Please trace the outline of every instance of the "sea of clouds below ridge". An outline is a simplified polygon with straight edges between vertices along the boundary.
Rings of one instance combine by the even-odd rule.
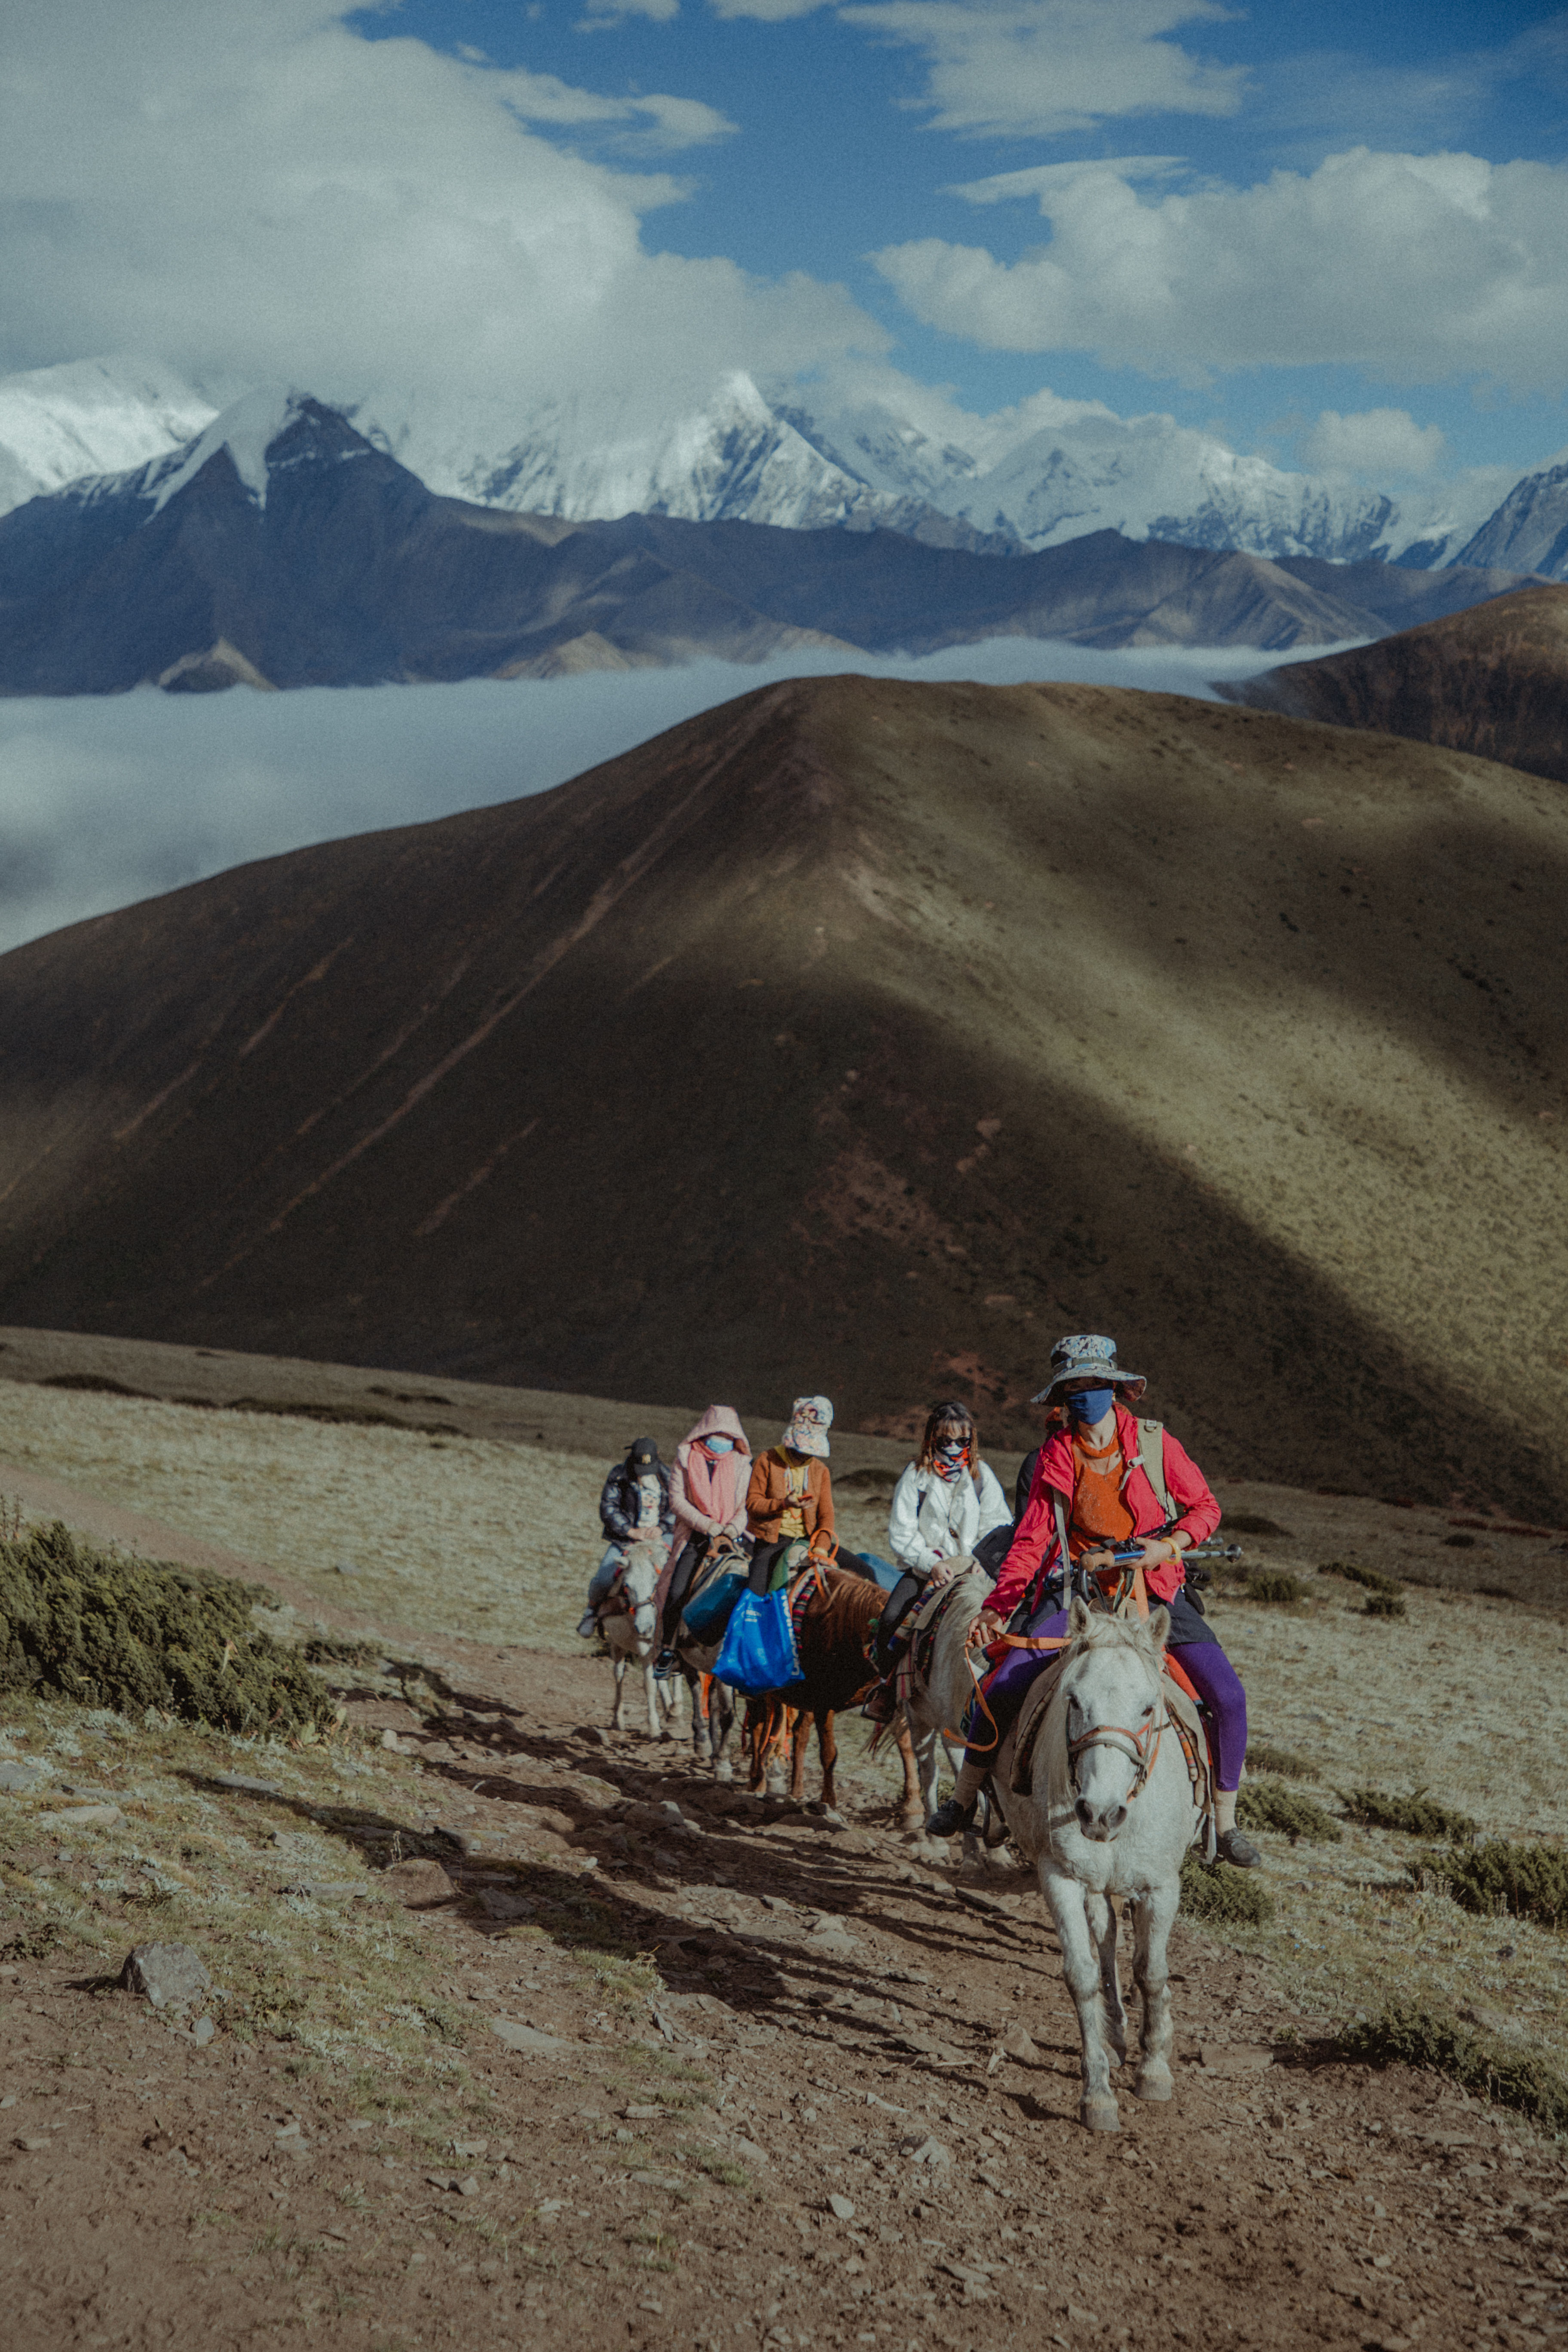
[[[855,659],[827,652],[743,667],[710,659],[679,668],[595,673],[562,679],[187,696],[145,690],[127,696],[0,700],[0,950],[245,863],[323,840],[432,819],[547,790],[711,707],[791,676],[843,673],[1004,685],[1034,680],[1075,681],[1211,697],[1210,679],[1249,677],[1279,659],[1257,648],[1092,650],[1060,643],[1003,637],[917,659]]]

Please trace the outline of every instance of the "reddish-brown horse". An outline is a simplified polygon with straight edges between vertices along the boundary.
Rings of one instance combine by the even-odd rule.
[[[751,1787],[761,1789],[770,1763],[781,1759],[786,1744],[792,1751],[790,1794],[798,1801],[803,1796],[807,1748],[813,1721],[816,1727],[826,1808],[837,1811],[835,1713],[860,1700],[879,1677],[870,1658],[871,1633],[887,1597],[877,1584],[849,1571],[832,1568],[819,1574],[816,1586],[797,1618],[797,1646],[803,1677],[787,1704],[779,1694],[766,1694],[747,1703],[746,1735],[751,1755]],[[904,1828],[917,1827],[925,1817],[908,1726],[900,1721],[896,1739],[905,1779],[899,1820]]]

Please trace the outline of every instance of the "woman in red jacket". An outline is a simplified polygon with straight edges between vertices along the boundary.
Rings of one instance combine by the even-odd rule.
[[[1214,1633],[1184,1593],[1184,1553],[1214,1533],[1222,1514],[1205,1479],[1178,1443],[1156,1423],[1141,1423],[1127,1406],[1141,1399],[1146,1381],[1120,1369],[1111,1339],[1079,1334],[1060,1340],[1051,1352],[1051,1379],[1035,1401],[1064,1408],[1068,1421],[1041,1447],[1027,1505],[972,1638],[977,1647],[994,1642],[1024,1603],[1027,1618],[1013,1629],[1038,1637],[1060,1636],[1067,1627],[1062,1554],[1063,1536],[1071,1565],[1091,1574],[1113,1568],[1113,1553],[1139,1544],[1147,1592],[1171,1611],[1170,1647],[1182,1647],[1182,1665],[1210,1715],[1215,1767],[1216,1830],[1220,1856],[1241,1867],[1256,1867],[1262,1858],[1236,1826],[1237,1794],[1247,1740],[1245,1690]],[[952,1797],[928,1821],[928,1832],[949,1837],[970,1826],[984,1774],[1048,1654],[1015,1648],[984,1684],[984,1704],[996,1727],[981,1751],[969,1748]],[[1150,1444],[1160,1446],[1157,1464],[1170,1505],[1166,1512],[1145,1465]]]

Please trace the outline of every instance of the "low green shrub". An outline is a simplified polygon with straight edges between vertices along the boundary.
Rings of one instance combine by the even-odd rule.
[[[1359,1612],[1353,1612],[1368,1618],[1402,1619],[1407,1615],[1406,1602],[1402,1594],[1373,1591],[1369,1596],[1363,1609]]]
[[[104,1552],[76,1541],[61,1522],[0,1543],[0,1690],[20,1690],[134,1715],[153,1706],[166,1714],[235,1732],[290,1731],[324,1727],[334,1714],[331,1694],[298,1655],[258,1629],[250,1614],[252,1599],[273,1596],[216,1574]]]
[[[1374,1593],[1396,1597],[1402,1590],[1399,1580],[1357,1562],[1342,1560],[1331,1560],[1319,1564],[1318,1573],[1336,1576]]]
[[[1435,1853],[1421,1859],[1419,1876],[1439,1883],[1463,1908],[1482,1916],[1505,1913],[1554,1928],[1568,1926],[1568,1857],[1555,1848],[1490,1839],[1461,1853]]]
[[[1400,2063],[1440,2073],[1465,2088],[1520,2113],[1547,2129],[1559,2132],[1568,2129],[1568,2081],[1542,2061],[1462,2024],[1453,2016],[1412,2003],[1394,2003],[1375,2017],[1348,2027],[1336,2039],[1335,2049],[1343,2058],[1380,2067]]]
[[[1180,1910],[1189,1917],[1215,1924],[1260,1925],[1274,1916],[1274,1898],[1257,1874],[1218,1861],[1211,1866],[1202,1863],[1195,1853],[1188,1853],[1182,1866]]]
[[[1426,1837],[1444,1837],[1458,1843],[1472,1841],[1479,1826],[1468,1815],[1429,1800],[1420,1789],[1404,1796],[1359,1787],[1349,1791],[1336,1791],[1350,1818],[1359,1825]]]
[[[1298,1753],[1266,1741],[1255,1740],[1248,1743],[1246,1759],[1248,1769],[1257,1773],[1270,1774],[1289,1779],[1315,1781],[1321,1778],[1318,1767]]]
[[[1298,1578],[1287,1571],[1249,1571],[1240,1592],[1241,1598],[1266,1603],[1287,1604],[1298,1602],[1303,1598],[1305,1588]]]
[[[1238,1534],[1258,1537],[1290,1539],[1291,1531],[1268,1517],[1260,1514],[1226,1512],[1222,1522],[1226,1534]]]
[[[1238,1795],[1237,1822],[1244,1828],[1284,1833],[1293,1845],[1303,1839],[1311,1843],[1342,1843],[1342,1831],[1331,1816],[1312,1800],[1280,1783],[1265,1780],[1244,1781]]]

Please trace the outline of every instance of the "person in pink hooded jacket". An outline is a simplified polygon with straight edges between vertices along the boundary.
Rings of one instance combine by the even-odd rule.
[[[1039,1638],[1060,1637],[1067,1629],[1063,1539],[1071,1569],[1091,1575],[1111,1568],[1114,1551],[1138,1546],[1147,1592],[1171,1611],[1170,1643],[1209,1714],[1215,1764],[1215,1823],[1219,1854],[1239,1867],[1257,1867],[1262,1857],[1236,1826],[1237,1797],[1247,1743],[1246,1692],[1212,1630],[1184,1592],[1184,1554],[1215,1532],[1222,1513],[1202,1473],[1176,1440],[1157,1423],[1141,1423],[1128,1407],[1142,1397],[1146,1382],[1119,1367],[1114,1341],[1100,1335],[1076,1335],[1060,1340],[1050,1353],[1051,1380],[1035,1401],[1057,1406],[1066,1416],[1040,1447],[1026,1506],[971,1641],[987,1646],[1009,1628]],[[1012,1648],[982,1686],[993,1730],[978,1751],[971,1746],[951,1798],[927,1822],[930,1834],[951,1837],[970,1824],[986,1770],[1048,1654]],[[1170,1506],[1168,1513],[1144,1465],[1152,1457]],[[1144,1433],[1160,1451],[1146,1457]]]
[[[752,1465],[750,1445],[737,1413],[728,1406],[710,1405],[676,1449],[669,1490],[677,1525],[670,1557],[654,1599],[661,1612],[661,1638],[668,1651],[693,1577],[715,1540],[721,1536],[743,1537],[746,1526],[746,1496]]]

